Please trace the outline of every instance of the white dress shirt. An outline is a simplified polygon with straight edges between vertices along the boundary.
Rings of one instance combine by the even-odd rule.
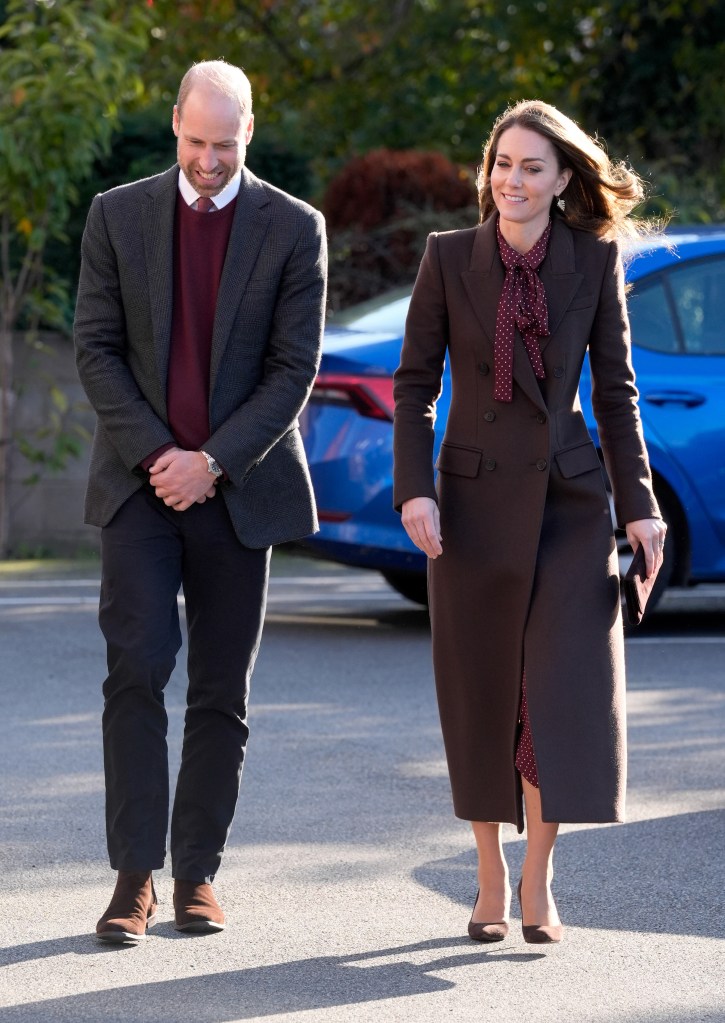
[[[239,191],[241,179],[241,167],[240,169],[217,196],[210,197],[216,209],[219,210],[235,199]],[[179,174],[178,183],[179,191],[184,200],[189,206],[193,206],[200,196],[191,185],[182,170]]]

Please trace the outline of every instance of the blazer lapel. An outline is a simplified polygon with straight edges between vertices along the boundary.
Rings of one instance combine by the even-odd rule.
[[[542,339],[541,346],[544,349],[559,326],[583,279],[583,274],[576,272],[574,242],[571,230],[561,219],[554,217],[552,223],[552,230],[548,253],[540,269],[540,277],[546,292],[550,335]]]
[[[150,183],[145,197],[141,220],[148,279],[154,343],[159,380],[161,408],[166,409],[166,387],[172,320],[173,290],[173,239],[175,207],[178,188],[178,167],[173,167]]]
[[[244,167],[218,295],[212,341],[210,376],[210,395],[213,394],[216,378],[224,351],[228,342],[237,311],[269,226],[270,212],[270,201],[262,185],[256,177]]]

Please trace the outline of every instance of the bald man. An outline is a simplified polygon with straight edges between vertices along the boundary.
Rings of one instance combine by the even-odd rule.
[[[142,941],[158,915],[152,872],[164,866],[170,801],[164,692],[182,642],[177,598],[183,586],[188,637],[188,687],[182,754],[171,816],[170,840],[175,927],[189,933],[223,930],[226,920],[212,888],[235,812],[247,739],[247,698],[262,632],[271,546],[317,530],[314,500],[296,420],[309,395],[319,362],[325,296],[326,254],[323,217],[314,209],[254,176],[244,165],[254,126],[250,83],[241,70],[220,60],[195,64],[183,77],[173,115],[178,163],[162,174],[95,196],[84,232],[75,332],[78,373],[97,417],[86,500],[86,521],[101,528],[102,574],[99,621],[107,646],[103,723],[107,839],[111,868],[118,872],[113,896],[95,931],[101,941],[125,944]]]

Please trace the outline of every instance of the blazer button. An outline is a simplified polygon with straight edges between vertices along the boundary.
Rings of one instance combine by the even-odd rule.
[[[563,377],[565,372],[564,368],[560,366],[556,366],[553,370],[554,377],[559,378]]]
[[[487,459],[484,464],[484,468],[488,471],[494,470],[496,466],[496,462],[495,459]]]
[[[484,362],[480,362],[478,365],[479,372],[484,376],[489,373],[489,365]]]
[[[540,471],[544,471],[547,467],[547,461],[544,459],[539,459],[536,463],[536,468]]]
[[[545,424],[547,421],[547,417],[545,413],[541,412],[539,412],[536,417],[537,418],[537,422],[541,424]]]
[[[489,422],[493,422],[496,418],[496,413],[490,410],[485,412],[483,417],[485,421]]]

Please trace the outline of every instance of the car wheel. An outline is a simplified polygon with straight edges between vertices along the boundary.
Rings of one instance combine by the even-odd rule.
[[[425,574],[401,571],[383,571],[382,575],[393,589],[409,600],[422,605],[428,606],[427,579]]]

